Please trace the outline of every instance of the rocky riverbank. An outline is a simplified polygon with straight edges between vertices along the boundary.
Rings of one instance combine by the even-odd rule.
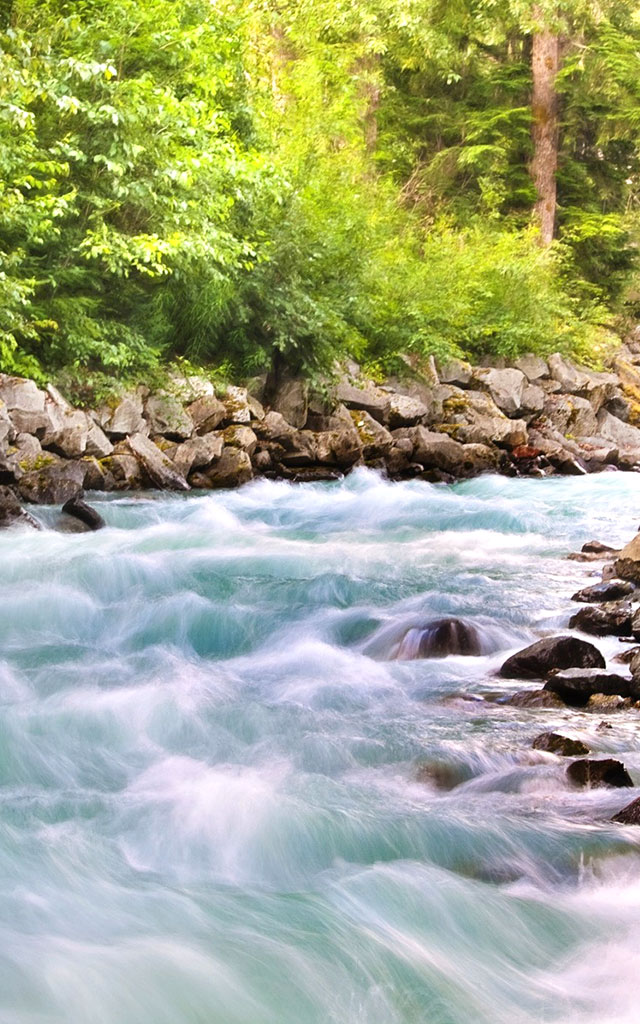
[[[300,379],[282,379],[276,387],[261,378],[247,387],[230,387],[219,393],[208,380],[198,377],[174,377],[160,393],[141,388],[93,410],[73,408],[55,387],[39,388],[30,380],[0,375],[0,484],[5,486],[4,521],[16,519],[15,502],[64,503],[83,490],[114,491],[153,488],[180,490],[236,487],[258,476],[304,481],[336,479],[360,464],[379,469],[393,479],[417,478],[448,482],[489,471],[515,475],[580,474],[614,469],[635,470],[640,466],[640,334],[622,346],[608,371],[597,373],[573,364],[557,353],[546,360],[529,355],[507,365],[473,367],[458,360],[439,367],[432,361],[423,374],[408,370],[406,378],[377,385],[364,378],[354,364],[321,400],[310,395],[308,385]]]

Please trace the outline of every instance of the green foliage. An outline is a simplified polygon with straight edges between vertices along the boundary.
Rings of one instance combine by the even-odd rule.
[[[14,0],[3,5],[0,23],[0,369],[34,375],[63,372],[79,393],[83,374],[92,393],[118,378],[147,378],[176,356],[250,375],[280,362],[319,376],[347,353],[381,370],[408,353],[513,356],[525,350],[594,352],[613,313],[622,308],[636,267],[640,115],[640,30],[634,6],[624,0],[595,5],[577,0],[556,3],[384,0],[261,0],[248,5],[236,0]],[[528,171],[531,154],[531,35],[545,25],[564,34],[564,61],[557,85],[561,100],[558,242],[547,252],[538,247],[530,219],[536,196]]]

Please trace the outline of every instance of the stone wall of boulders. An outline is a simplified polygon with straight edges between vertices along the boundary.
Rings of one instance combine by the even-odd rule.
[[[474,367],[457,360],[436,368],[433,360],[423,375],[407,370],[408,378],[381,386],[362,378],[354,363],[323,400],[309,395],[308,384],[298,379],[283,379],[264,402],[265,381],[257,381],[252,388],[230,387],[220,394],[204,377],[173,378],[162,393],[150,393],[145,387],[91,411],[73,408],[52,385],[40,390],[33,381],[0,375],[0,484],[26,503],[65,503],[82,489],[110,491],[156,488],[179,490],[235,487],[259,475],[297,481],[334,479],[361,464],[380,469],[393,479],[417,477],[432,481],[449,481],[489,471],[523,475],[579,474],[607,469],[635,469],[640,466],[640,334],[621,347],[609,372],[598,373],[576,366],[556,353],[547,360],[528,355],[508,365]]]

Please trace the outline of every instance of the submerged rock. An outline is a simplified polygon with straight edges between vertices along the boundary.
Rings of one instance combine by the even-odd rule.
[[[481,638],[476,627],[459,619],[450,618],[436,620],[424,626],[410,629],[401,642],[397,656],[398,660],[410,660],[424,658],[441,658],[450,655],[477,656],[482,653]]]
[[[566,703],[578,705],[585,705],[591,696],[598,694],[640,698],[640,682],[603,669],[587,669],[575,668],[557,672],[551,675],[545,685],[545,689],[558,694]]]
[[[637,798],[612,817],[613,822],[631,825],[640,825],[640,798]]]
[[[508,678],[545,678],[553,669],[580,668],[605,668],[605,660],[597,649],[592,644],[572,636],[561,636],[542,639],[508,658],[499,671],[499,675]]]
[[[533,741],[532,747],[537,750],[545,751],[563,756],[581,756],[589,753],[589,749],[586,744],[581,741],[570,738],[554,732],[545,732],[536,737]]]
[[[593,788],[605,786],[618,787],[633,787],[633,782],[624,765],[618,760],[608,758],[600,760],[581,759],[574,762],[568,766],[566,774],[572,783],[579,786]]]
[[[421,763],[417,768],[416,779],[420,783],[432,785],[441,790],[448,791],[469,780],[472,776],[470,769],[463,765],[441,760]]]
[[[564,703],[556,693],[542,689],[530,690],[519,691],[500,702],[506,705],[521,708],[527,708],[536,709],[540,708],[553,709],[565,707]]]
[[[88,526],[90,530],[97,531],[105,526],[104,518],[92,507],[83,500],[83,491],[79,491],[78,494],[68,500],[62,507],[62,511],[78,520]]]

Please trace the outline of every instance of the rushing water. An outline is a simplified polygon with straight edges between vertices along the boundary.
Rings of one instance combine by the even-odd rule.
[[[635,791],[569,789],[561,759],[531,750],[531,739],[544,728],[563,727],[601,753],[616,753],[640,783],[640,748],[634,711],[611,716],[612,730],[598,730],[599,717],[576,711],[521,710],[501,705],[495,695],[518,687],[492,675],[507,653],[568,622],[571,592],[588,583],[593,567],[562,559],[591,536],[624,541],[638,528],[640,477],[626,474],[530,482],[486,477],[449,488],[417,482],[390,484],[363,470],[341,484],[299,486],[260,481],[239,491],[187,498],[121,498],[100,504],[109,528],[97,534],[9,531],[0,536],[0,1023],[13,1024],[636,1024],[640,949],[640,842],[636,830],[607,823]],[[443,615],[462,616],[479,626],[490,654],[415,662],[390,658],[408,629]],[[446,791],[418,778],[423,762],[441,763],[459,785]]]

